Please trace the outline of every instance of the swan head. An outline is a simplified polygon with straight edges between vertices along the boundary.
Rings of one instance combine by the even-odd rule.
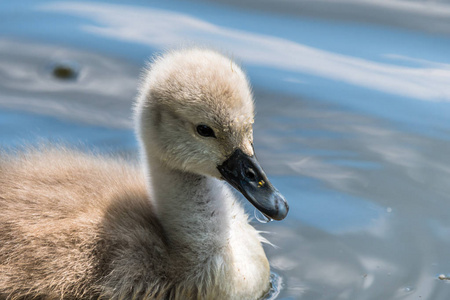
[[[245,74],[232,60],[212,50],[198,49],[187,49],[170,52],[156,59],[150,66],[144,76],[136,107],[137,132],[148,157],[155,158],[167,165],[169,168],[225,180],[241,192],[253,205],[270,218],[280,220],[287,216],[288,206],[282,195],[271,185],[254,155],[252,126],[254,118],[254,108],[252,92]]]

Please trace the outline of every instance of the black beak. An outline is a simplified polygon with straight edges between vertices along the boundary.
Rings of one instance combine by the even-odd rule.
[[[285,218],[288,212],[289,207],[285,199],[273,185],[269,181],[260,165],[254,156],[249,156],[238,148],[223,164],[217,167],[223,178],[246,197],[256,208],[270,219],[281,220]]]

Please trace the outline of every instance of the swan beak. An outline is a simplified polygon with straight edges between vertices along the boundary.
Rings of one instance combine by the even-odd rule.
[[[285,199],[273,185],[269,181],[266,175],[254,155],[250,156],[246,154],[238,148],[223,164],[217,167],[223,178],[225,180],[244,195],[256,208],[270,219],[281,220],[285,218],[288,212],[289,207]]]

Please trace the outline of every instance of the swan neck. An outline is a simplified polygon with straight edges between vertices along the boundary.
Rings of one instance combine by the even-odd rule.
[[[203,253],[211,253],[222,250],[225,246],[229,229],[229,219],[228,199],[234,198],[222,182],[216,179],[204,176],[172,169],[157,159],[149,160],[150,176],[150,183],[153,194],[153,199],[157,213],[172,249],[182,248],[185,253],[187,248],[190,252]]]
[[[218,299],[220,295],[227,295],[231,299],[249,299],[256,295],[265,293],[268,288],[270,271],[268,262],[260,243],[260,238],[256,230],[247,223],[247,216],[227,185],[217,179],[172,169],[158,159],[150,158],[148,162],[150,188],[157,215],[163,228],[164,239],[167,243],[170,274],[177,278],[182,277],[209,283],[217,288],[207,292],[212,296],[206,299]]]

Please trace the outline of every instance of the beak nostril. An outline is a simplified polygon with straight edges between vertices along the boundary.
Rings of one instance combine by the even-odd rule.
[[[255,180],[256,179],[256,175],[253,169],[252,168],[248,168],[247,170],[246,168],[245,175],[246,177],[251,180]]]

